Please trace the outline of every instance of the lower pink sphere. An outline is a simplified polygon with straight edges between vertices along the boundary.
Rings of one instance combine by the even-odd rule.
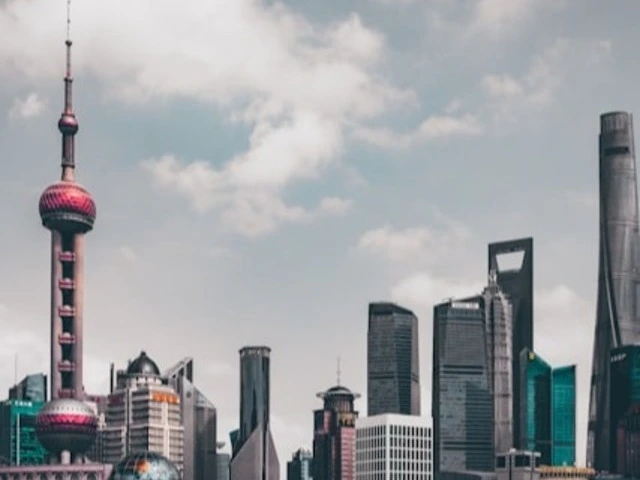
[[[83,402],[73,399],[56,399],[47,403],[36,417],[36,436],[44,448],[51,453],[58,454],[64,451],[79,454],[86,452],[91,446],[95,440],[97,429],[97,417],[90,407]]]

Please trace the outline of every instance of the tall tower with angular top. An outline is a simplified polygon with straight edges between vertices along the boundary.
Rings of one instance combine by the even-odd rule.
[[[610,112],[600,116],[599,159],[600,216],[599,225],[599,267],[596,324],[592,368],[587,447],[587,463],[597,470],[610,471],[614,463],[616,426],[611,420],[610,362],[611,349],[638,343],[640,339],[640,320],[638,316],[638,287],[639,283],[638,256],[640,248],[637,181],[632,114],[625,112]]]
[[[43,226],[51,231],[51,346],[51,371],[50,375],[51,399],[66,398],[84,399],[83,376],[83,311],[84,277],[84,235],[92,229],[96,216],[96,207],[90,193],[75,181],[75,138],[79,125],[72,106],[71,41],[68,37],[66,43],[67,58],[66,63],[64,106],[58,125],[62,138],[61,180],[47,187],[40,198],[39,211]]]

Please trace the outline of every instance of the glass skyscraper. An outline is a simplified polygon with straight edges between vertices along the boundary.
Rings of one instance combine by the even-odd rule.
[[[287,480],[312,480],[312,465],[313,455],[311,451],[301,448],[294,453],[291,460],[287,463]]]
[[[414,415],[420,415],[419,351],[418,320],[412,311],[392,303],[381,302],[369,304],[367,363],[367,390],[368,406],[367,411],[369,416],[387,413]]]
[[[576,387],[575,365],[561,367],[554,369],[538,355],[529,349],[524,349],[520,354],[521,380],[520,444],[527,450],[540,452],[540,464],[558,466],[575,464],[575,447]]]
[[[618,464],[617,439],[617,430],[627,411],[632,405],[640,402],[640,346],[627,346],[611,350],[610,379],[610,421],[609,444],[610,472],[617,473],[622,473]]]
[[[615,448],[612,442],[611,430],[616,428],[615,421],[610,415],[614,410],[610,396],[611,386],[609,375],[611,349],[636,344],[640,341],[640,323],[638,289],[640,280],[638,273],[640,244],[639,229],[637,179],[632,115],[626,112],[609,112],[600,116],[599,157],[599,257],[598,289],[590,397],[587,448],[587,465],[601,471],[611,471],[616,459],[610,455]]]
[[[576,365],[553,368],[552,375],[552,464],[559,466],[569,466],[574,465],[576,457]]]
[[[493,399],[489,387],[487,346],[485,337],[484,306],[483,296],[470,299],[445,302],[434,307],[432,412],[434,429],[434,473],[437,477],[441,471],[494,471],[493,423]]]

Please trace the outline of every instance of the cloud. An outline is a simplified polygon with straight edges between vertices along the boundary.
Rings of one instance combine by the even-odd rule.
[[[437,227],[429,228],[421,226],[398,229],[388,225],[370,230],[364,233],[359,240],[358,249],[364,252],[380,256],[392,262],[408,262],[412,265],[429,264],[440,260],[447,255],[464,248],[470,234],[467,228],[458,222],[449,219],[436,211]]]
[[[387,128],[360,127],[354,131],[354,136],[360,140],[382,148],[409,148],[421,143],[433,140],[453,137],[476,136],[482,133],[483,129],[476,115],[466,114],[458,116],[447,114],[427,117],[415,130],[405,133],[399,133]]]
[[[118,248],[118,252],[121,257],[127,262],[130,263],[134,263],[138,260],[138,256],[135,251],[131,247],[127,246],[122,246]]]
[[[560,38],[540,54],[534,57],[526,73],[519,78],[506,74],[489,74],[483,77],[481,84],[490,103],[489,108],[497,118],[501,120],[514,114],[518,109],[527,108],[536,108],[548,106],[553,100],[556,93],[569,76],[578,76],[597,64],[609,57],[611,46],[609,41],[598,40],[583,41]]]
[[[472,296],[481,292],[484,285],[480,282],[474,282],[451,280],[437,277],[427,272],[421,272],[412,275],[404,279],[391,288],[391,297],[402,304],[420,311],[431,311],[432,307],[450,298],[458,298]],[[425,318],[430,318],[430,315]]]
[[[30,93],[24,98],[16,98],[13,103],[9,111],[9,117],[12,119],[30,119],[39,116],[44,111],[46,104],[39,96],[37,93]]]
[[[576,191],[568,191],[565,195],[567,202],[574,205],[590,209],[598,207],[598,199],[596,195],[592,193],[588,192]]]
[[[350,200],[337,197],[326,197],[321,200],[317,210],[320,214],[337,215],[345,215],[351,208],[354,203]]]
[[[314,24],[281,3],[270,4],[248,0],[196,0],[188,8],[169,0],[141,0],[133,6],[123,0],[105,2],[91,0],[74,5],[74,67],[79,75],[95,74],[109,95],[123,102],[142,103],[174,98],[189,98],[218,105],[231,121],[248,127],[251,132],[247,149],[228,159],[212,158],[179,165],[170,154],[144,162],[158,184],[190,198],[200,212],[227,205],[224,215],[240,231],[250,236],[274,230],[279,224],[311,218],[304,208],[285,204],[281,192],[294,182],[315,180],[338,161],[343,150],[345,131],[358,126],[403,103],[416,101],[413,92],[390,86],[379,73],[376,66],[385,55],[385,37],[364,25],[356,13],[326,25]],[[50,61],[40,61],[56,37],[53,27],[33,28],[34,19],[62,17],[63,9],[39,3],[12,2],[0,8],[0,27],[12,41],[0,47],[0,65],[7,75],[18,73],[33,81],[60,75],[60,66]],[[237,221],[231,217],[238,212],[243,217]]]

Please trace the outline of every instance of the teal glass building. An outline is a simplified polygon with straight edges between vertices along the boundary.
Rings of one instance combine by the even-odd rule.
[[[520,353],[521,381],[520,443],[527,450],[541,452],[540,464],[555,466],[570,466],[575,464],[576,373],[575,365],[552,368],[545,360],[529,349],[525,349]]]
[[[37,439],[35,431],[35,418],[45,403],[25,400],[8,400],[0,403],[0,456],[4,457],[10,465],[37,465],[46,463],[48,454]]]
[[[574,465],[576,456],[576,447],[575,443],[576,435],[576,365],[570,365],[556,368],[552,370],[552,465],[563,466],[569,466]]]
[[[630,345],[611,350],[610,365],[610,427],[609,450],[610,472],[619,473],[617,445],[617,430],[627,411],[633,404],[640,402],[640,346]]]

